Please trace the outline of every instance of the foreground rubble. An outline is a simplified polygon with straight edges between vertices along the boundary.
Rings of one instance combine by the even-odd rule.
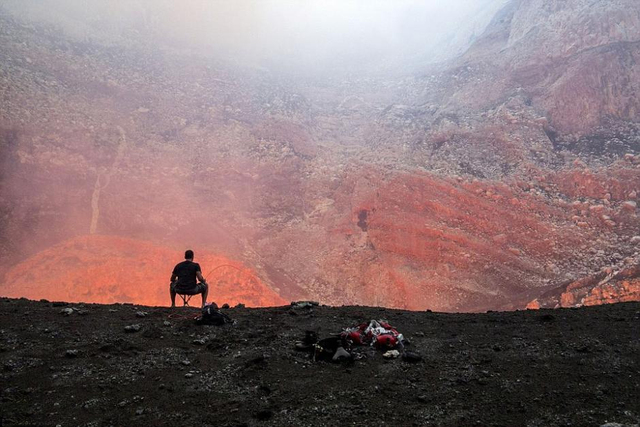
[[[610,422],[632,425],[640,423],[640,369],[639,350],[640,303],[630,303],[575,309],[476,314],[445,314],[362,307],[288,306],[260,309],[235,308],[225,310],[237,323],[221,327],[195,325],[193,321],[199,310],[119,305],[87,305],[4,299],[0,301],[1,422],[3,426],[114,426],[137,425],[170,426],[212,425],[235,426],[437,425],[442,426],[474,425],[535,426],[562,425],[601,425]],[[325,337],[359,322],[381,317],[399,328],[410,342],[410,350],[422,356],[420,362],[383,358],[381,351],[365,349],[363,358],[346,363],[314,362],[307,353],[296,351],[293,344],[310,329]],[[130,325],[140,326],[136,330],[124,331]]]

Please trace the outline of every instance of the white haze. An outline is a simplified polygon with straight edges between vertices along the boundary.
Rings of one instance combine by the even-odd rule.
[[[279,66],[312,69],[360,68],[385,67],[387,63],[411,62],[415,65],[442,60],[459,54],[479,34],[506,0],[334,0],[32,0],[3,0],[0,5],[25,20],[53,23],[72,37],[116,43],[125,40],[145,41],[175,47],[194,49],[204,53],[271,68]]]

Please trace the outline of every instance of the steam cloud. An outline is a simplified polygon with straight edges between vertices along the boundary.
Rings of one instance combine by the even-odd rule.
[[[480,33],[505,0],[452,0],[447,2],[408,0],[188,0],[177,2],[170,0],[119,0],[106,2],[101,0],[6,0],[3,6],[30,19],[53,22],[77,37],[100,37],[107,41],[115,37],[152,40],[177,46],[196,48],[199,52],[236,59],[256,65],[334,69],[374,63],[378,66],[391,58],[416,57],[423,62],[432,62],[455,55]]]

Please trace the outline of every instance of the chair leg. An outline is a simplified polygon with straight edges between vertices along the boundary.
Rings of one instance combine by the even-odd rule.
[[[189,302],[193,295],[182,294],[178,294],[181,299],[182,299],[183,303],[183,307],[189,307]]]

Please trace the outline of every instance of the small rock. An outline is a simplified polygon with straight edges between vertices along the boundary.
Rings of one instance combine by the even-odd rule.
[[[237,308],[245,308],[245,304],[241,303],[239,303],[234,307]]]
[[[193,344],[200,345],[204,345],[206,342],[207,341],[203,338],[199,339],[197,339],[192,342]]]
[[[185,366],[187,366],[191,365],[191,362],[189,360],[184,360],[180,362]]]
[[[141,330],[141,325],[137,324],[132,324],[134,325],[129,325],[124,327],[125,332],[130,333],[137,332]]]
[[[185,378],[191,378],[195,375],[194,374],[190,372],[185,374]]]
[[[230,307],[231,306],[227,303],[224,303],[222,306],[223,309],[229,309]]]
[[[634,201],[625,201],[622,205],[622,209],[624,210],[631,211],[635,211],[635,210],[637,207],[637,203]]]
[[[65,357],[70,358],[74,358],[78,356],[78,350],[72,349],[65,351]]]
[[[422,356],[419,354],[415,352],[411,352],[407,351],[408,352],[403,353],[402,358],[404,361],[412,363],[416,363],[422,361]]]
[[[136,313],[136,317],[142,318],[147,316],[148,314],[147,312],[141,311],[137,311]]]
[[[137,415],[143,415],[144,413],[144,409],[140,408],[141,409],[137,409],[135,413]]]
[[[270,419],[273,415],[273,412],[270,410],[267,409],[259,411],[255,414],[255,418],[261,421],[265,421]]]
[[[61,311],[60,313],[68,316],[74,313],[74,309],[72,308],[66,308],[62,310]]]
[[[167,321],[164,321],[163,324],[165,326],[170,326],[172,325],[171,322]]]
[[[352,357],[350,353],[346,351],[343,347],[338,347],[332,359],[335,362],[350,360]]]
[[[399,351],[397,350],[389,350],[383,354],[383,357],[386,359],[394,359],[399,357],[400,355]]]
[[[295,309],[312,308],[319,305],[319,303],[315,301],[300,301],[296,302],[291,302],[291,307]]]
[[[636,244],[640,243],[640,236],[635,236],[631,238],[630,241],[632,244]]]

